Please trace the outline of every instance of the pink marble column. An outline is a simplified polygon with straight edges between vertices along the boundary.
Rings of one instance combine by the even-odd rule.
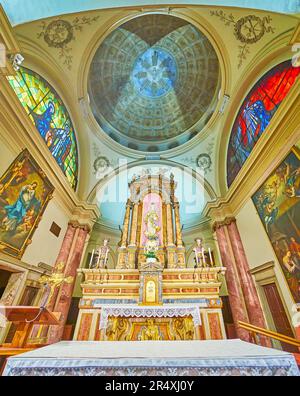
[[[240,235],[235,219],[231,219],[233,220],[227,226],[228,232],[230,237],[232,248],[240,278],[242,288],[249,318],[251,324],[259,327],[266,328],[266,323],[264,317],[263,312],[253,278],[249,272],[249,266]],[[267,346],[271,346],[270,340],[264,337],[261,337],[261,344]]]
[[[52,273],[58,272],[58,268],[61,263],[66,264],[68,260],[69,256],[72,246],[76,230],[76,229],[72,223],[69,223],[68,226],[66,233],[64,237],[62,245],[54,267]],[[59,288],[56,288],[52,296],[50,301],[48,302],[47,307],[50,311],[53,311],[57,296]]]
[[[238,326],[238,321],[249,322],[246,306],[240,283],[239,277],[237,272],[232,254],[230,250],[230,242],[227,234],[226,233],[226,225],[217,224],[214,228],[215,228],[222,261],[222,265],[226,267],[226,279],[229,296],[230,305],[235,326],[236,333],[239,338],[245,341],[250,341],[250,336],[249,332],[243,329]]]
[[[65,268],[64,275],[65,278],[72,277],[73,279],[73,283],[63,283],[60,287],[56,303],[54,309],[55,312],[61,312],[60,322],[60,326],[51,326],[48,336],[48,342],[51,343],[57,342],[61,340],[66,322],[71,302],[78,268],[79,267],[84,249],[85,242],[89,231],[87,227],[83,226],[78,226],[78,232],[75,236],[76,240],[74,246],[71,258],[68,261]]]

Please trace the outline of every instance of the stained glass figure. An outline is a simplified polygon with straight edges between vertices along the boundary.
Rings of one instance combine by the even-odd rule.
[[[293,67],[291,61],[286,61],[273,68],[268,72],[257,82],[244,101],[237,116],[232,130],[228,148],[227,159],[227,180],[228,186],[230,186],[250,154],[253,148],[266,129],[281,103],[287,95],[300,73],[300,67]]]
[[[76,189],[78,177],[78,154],[76,138],[73,126],[67,110],[59,96],[46,80],[36,73],[26,68],[21,68],[19,72],[14,76],[8,77],[8,80],[26,111],[28,115],[36,127],[51,153],[69,181],[73,189]]]

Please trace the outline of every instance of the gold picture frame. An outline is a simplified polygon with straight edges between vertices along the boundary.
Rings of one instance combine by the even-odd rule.
[[[261,186],[252,196],[252,200],[272,246],[279,263],[288,287],[291,296],[296,303],[300,303],[299,281],[300,267],[300,230],[297,226],[300,221],[300,209],[297,209],[300,204],[300,172],[300,150],[294,146],[280,163],[269,175]],[[287,255],[288,251],[292,250],[292,243],[299,246],[299,258],[294,252],[292,258],[296,265],[295,270],[288,271]],[[291,212],[296,219],[291,219]],[[295,242],[291,241],[293,237]]]
[[[0,179],[0,252],[21,259],[27,247],[32,241],[32,237],[40,222],[43,214],[49,202],[53,196],[54,187],[44,173],[27,149],[24,149],[12,163]]]

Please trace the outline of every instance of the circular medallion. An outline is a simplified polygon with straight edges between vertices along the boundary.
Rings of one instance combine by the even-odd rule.
[[[149,98],[157,98],[162,96],[169,92],[174,86],[176,79],[177,72],[176,63],[172,55],[165,50],[157,47],[152,47],[147,50],[140,56],[138,58],[136,62],[132,73],[132,77],[135,88],[138,92],[140,94]]]
[[[200,154],[197,159],[196,162],[197,165],[201,170],[206,171],[210,169],[212,165],[212,161],[210,155],[205,153],[201,154]]]
[[[255,43],[260,40],[263,36],[265,32],[265,28],[262,19],[256,16],[252,15],[247,16],[242,18],[238,20],[235,26],[235,34],[237,39],[244,43],[251,44]]]
[[[61,48],[68,44],[73,38],[73,31],[72,26],[68,21],[62,20],[58,20],[50,23],[47,28],[44,37],[45,40],[50,47]]]
[[[109,160],[105,157],[101,157],[103,156],[99,157],[94,161],[94,166],[95,172],[99,173],[103,173],[109,168],[110,164]]]

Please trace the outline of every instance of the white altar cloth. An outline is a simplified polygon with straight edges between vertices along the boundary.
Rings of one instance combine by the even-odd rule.
[[[201,320],[199,308],[199,305],[193,306],[187,306],[182,305],[178,306],[173,304],[172,305],[156,306],[146,306],[130,305],[105,305],[101,306],[101,317],[99,325],[99,329],[107,329],[108,319],[110,316],[117,317],[145,317],[149,318],[178,317],[192,316],[194,324],[194,326],[201,326]]]
[[[104,341],[96,342],[62,342],[24,354],[9,358],[3,374],[5,376],[101,376],[105,375],[116,376],[120,375],[133,376],[157,375],[164,376],[182,376],[186,375],[201,376],[254,375],[270,375],[295,376],[300,374],[294,356],[288,353],[255,345],[239,340],[223,340],[207,341],[162,341],[108,342]]]

